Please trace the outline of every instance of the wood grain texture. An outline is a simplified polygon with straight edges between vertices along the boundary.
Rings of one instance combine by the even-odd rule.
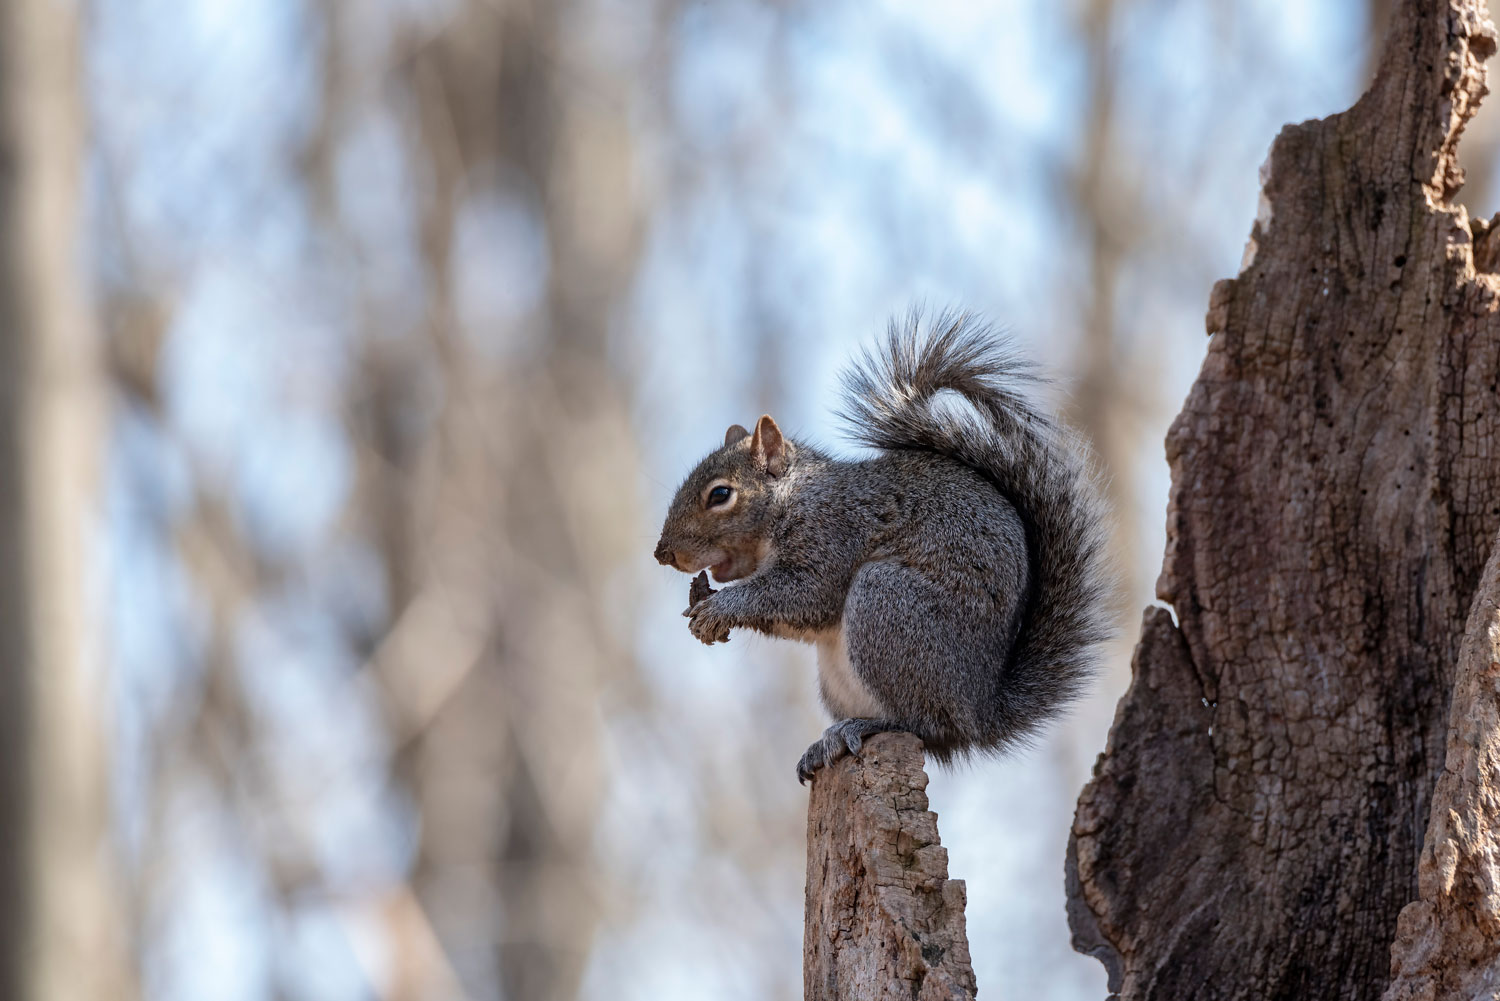
[[[809,803],[803,996],[810,1001],[896,1001],[968,1001],[977,991],[966,935],[964,883],[947,878],[947,851],[940,845],[935,814],[928,810],[922,742],[907,733],[886,733],[868,739],[860,757],[847,757],[815,774]]]
[[[1120,704],[1105,753],[1080,799],[1068,852],[1069,909],[1076,947],[1104,961],[1112,990],[1127,998],[1368,999],[1387,988],[1398,915],[1418,894],[1418,859],[1447,745],[1449,707],[1469,608],[1500,520],[1500,320],[1500,278],[1478,268],[1494,261],[1490,224],[1473,224],[1453,199],[1461,180],[1454,160],[1459,133],[1485,91],[1483,61],[1495,51],[1495,35],[1478,0],[1410,0],[1397,6],[1372,88],[1347,112],[1283,129],[1262,169],[1263,198],[1240,275],[1214,287],[1207,322],[1212,337],[1203,369],[1166,441],[1172,475],[1167,549],[1157,595],[1175,610],[1147,609],[1130,689]]]

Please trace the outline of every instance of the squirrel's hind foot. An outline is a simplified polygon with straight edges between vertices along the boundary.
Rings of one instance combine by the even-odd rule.
[[[823,736],[808,748],[797,765],[797,773],[800,783],[804,784],[811,779],[817,770],[835,762],[846,755],[859,755],[864,739],[878,733],[902,729],[888,720],[865,718],[847,718],[834,723],[825,730]]]

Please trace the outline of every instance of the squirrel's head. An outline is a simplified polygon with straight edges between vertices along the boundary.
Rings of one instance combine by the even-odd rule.
[[[753,434],[737,424],[727,430],[723,445],[699,463],[678,490],[669,509],[655,554],[658,561],[692,575],[708,568],[717,582],[736,580],[754,572],[765,557],[775,517],[775,491],[789,469],[796,447],[784,437],[773,419],[768,414],[760,419]]]

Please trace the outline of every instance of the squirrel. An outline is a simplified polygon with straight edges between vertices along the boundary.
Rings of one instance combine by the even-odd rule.
[[[692,634],[706,644],[728,641],[731,629],[744,628],[816,645],[821,702],[835,721],[799,760],[796,774],[804,784],[822,767],[861,749],[863,740],[884,730],[913,732],[941,764],[975,753],[998,753],[1026,742],[1079,695],[1094,671],[1096,648],[1111,633],[1105,515],[1086,452],[1073,436],[1032,406],[1023,391],[1038,378],[991,327],[964,314],[942,314],[926,329],[917,313],[891,325],[883,345],[856,361],[845,377],[844,419],[857,442],[877,450],[871,458],[844,461],[784,435],[770,415],[762,416],[752,432],[736,424],[687,477],[672,500],[654,557],[661,563],[695,575],[686,614]],[[709,589],[704,570],[720,582],[738,582],[719,590]]]

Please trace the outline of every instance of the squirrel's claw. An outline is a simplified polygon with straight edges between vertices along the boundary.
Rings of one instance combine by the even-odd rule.
[[[797,765],[797,772],[799,783],[803,784],[812,779],[817,771],[836,761],[847,754],[856,753],[861,742],[857,735],[853,741],[853,747],[838,731],[839,723],[827,729],[822,738],[812,744],[802,756]]]
[[[797,764],[797,776],[800,784],[805,785],[825,763],[823,752],[822,741],[820,740],[809,747]]]
[[[848,718],[834,723],[825,730],[823,736],[810,746],[799,761],[797,768],[799,782],[805,784],[817,770],[835,762],[846,755],[859,756],[866,737],[896,728],[886,721],[866,718]]]

